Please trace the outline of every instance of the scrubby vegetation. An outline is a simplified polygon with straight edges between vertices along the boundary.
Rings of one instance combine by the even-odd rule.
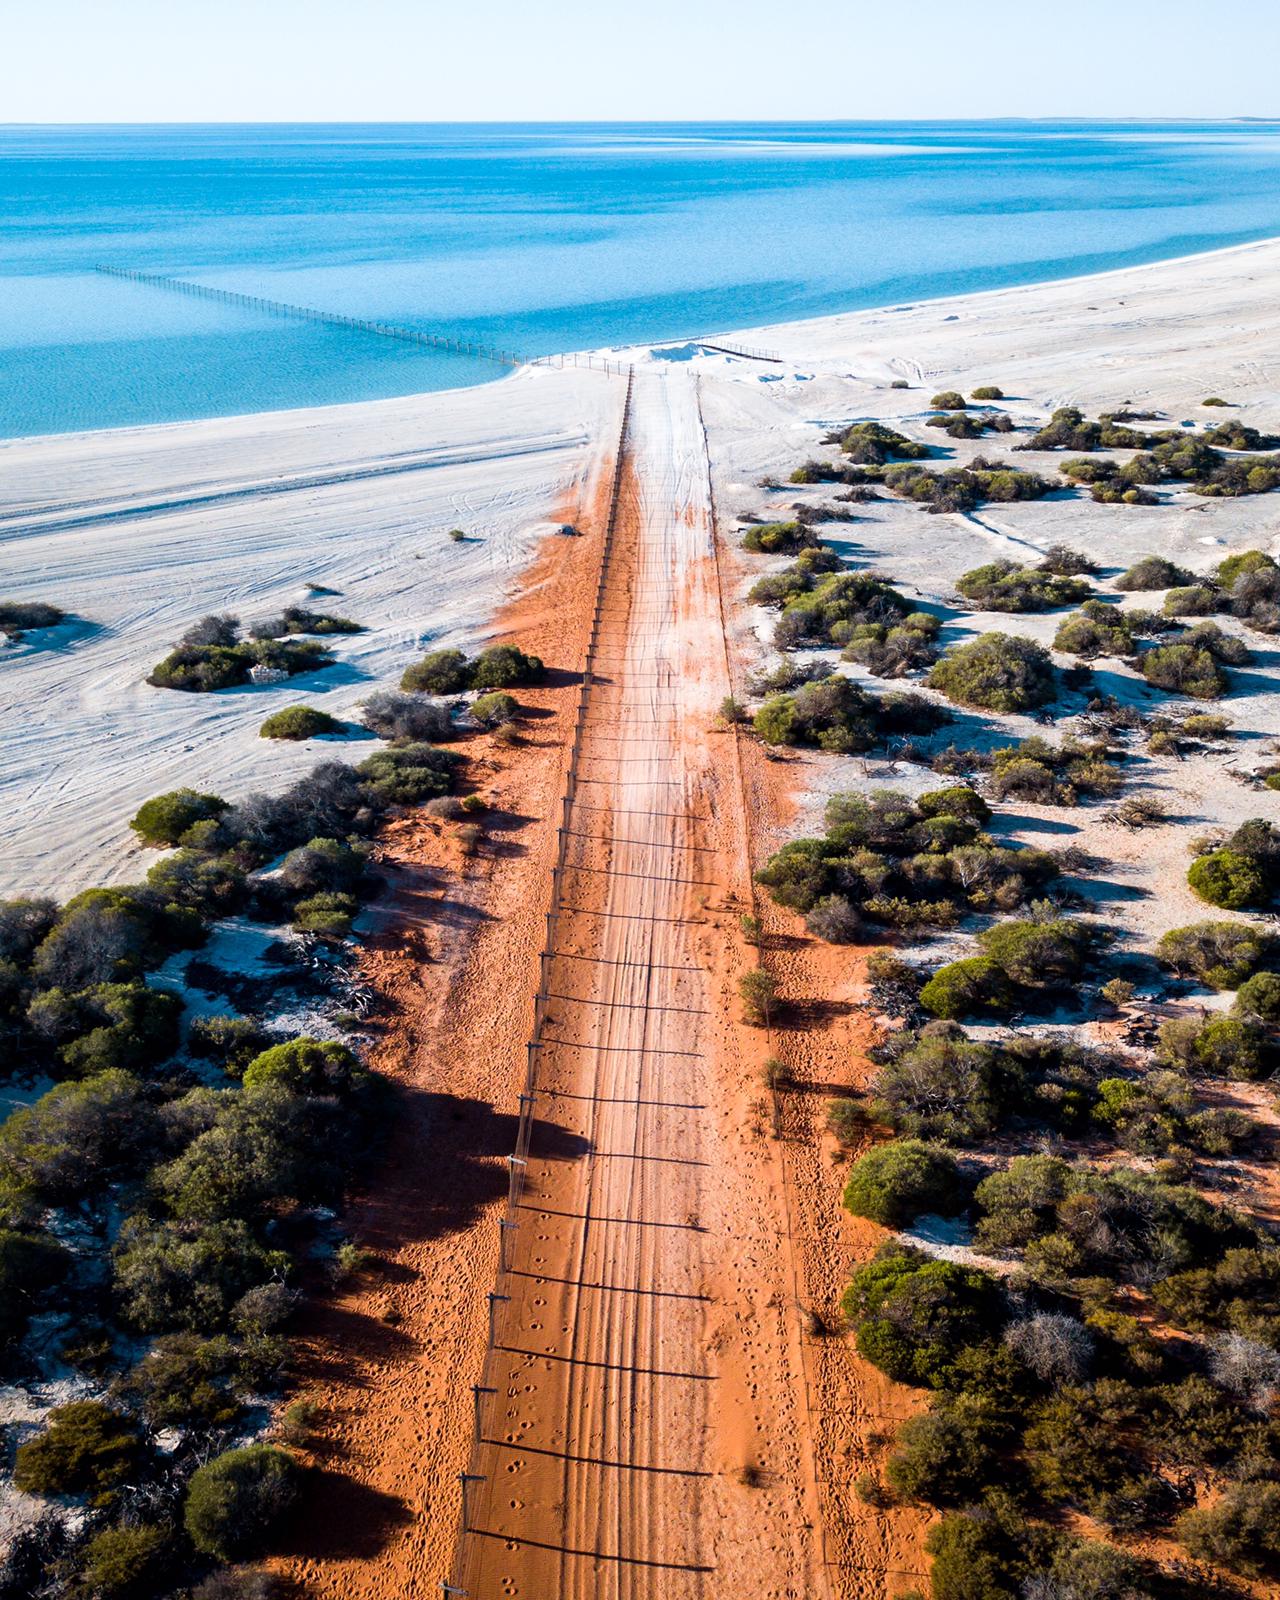
[[[473,690],[506,689],[539,682],[545,674],[543,664],[539,658],[526,654],[513,645],[490,646],[473,658],[467,658],[460,650],[444,649],[429,654],[404,672],[400,686],[402,690],[444,695]]]
[[[0,601],[0,634],[6,635],[10,641],[16,642],[22,640],[28,632],[45,630],[56,626],[66,619],[66,613],[56,606],[42,601]]]
[[[891,927],[924,929],[952,927],[967,910],[1013,910],[1031,900],[1058,876],[1058,862],[1050,852],[996,846],[982,830],[990,814],[985,802],[971,788],[956,786],[911,798],[893,791],[837,795],[826,805],[826,835],[789,841],[758,871],[757,878],[779,904],[809,916],[822,907],[828,916],[837,911]]]
[[[871,749],[894,735],[929,733],[946,721],[946,712],[919,694],[905,693],[871,694],[846,677],[837,675],[806,682],[792,693],[771,693],[751,719],[754,732],[767,745],[815,745],[834,753],[848,754]]]
[[[1001,559],[964,573],[957,582],[957,588],[964,597],[986,610],[1013,612],[1036,612],[1056,609],[1079,602],[1089,594],[1089,584],[1077,577],[1059,575],[1043,567],[1025,568],[1008,559]]]
[[[331,665],[333,659],[327,647],[310,640],[291,640],[273,636],[241,638],[239,619],[229,615],[207,616],[189,628],[172,652],[154,668],[146,681],[154,686],[192,692],[209,692],[250,683],[252,669],[259,667],[293,676]]]
[[[930,672],[927,682],[958,704],[1008,713],[1028,711],[1052,702],[1056,692],[1053,667],[1048,653],[1036,641],[993,631],[949,650]]]
[[[1280,887],[1280,834],[1268,820],[1254,819],[1241,825],[1223,843],[1200,854],[1188,870],[1188,883],[1197,896],[1212,905],[1230,910],[1255,909],[1270,905]]]
[[[303,705],[295,705],[276,712],[264,720],[259,730],[260,736],[265,738],[298,741],[320,736],[341,733],[342,723],[319,709]]]

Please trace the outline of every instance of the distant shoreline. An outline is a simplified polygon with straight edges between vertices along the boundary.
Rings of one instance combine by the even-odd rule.
[[[882,304],[826,313],[816,317],[709,330],[703,333],[557,352],[564,355],[623,355],[676,345],[718,341],[751,343],[805,330],[832,330],[853,319],[871,318],[960,304],[982,305],[1006,297],[1068,289],[1072,286],[1239,255],[1280,245],[1280,235],[1272,234],[1259,239],[1086,273],[1039,279],[987,289],[887,301]],[[420,404],[426,397],[452,397],[477,389],[492,390],[536,369],[529,363],[522,367],[477,383],[449,388],[410,391],[398,396],[332,402],[304,407],[285,407],[221,413],[207,417],[67,430],[62,432],[0,436],[0,451],[43,440],[68,440],[106,435],[143,435],[160,430],[193,429],[248,423],[254,419],[273,418],[281,422],[313,416],[332,416],[342,412],[355,413]]]

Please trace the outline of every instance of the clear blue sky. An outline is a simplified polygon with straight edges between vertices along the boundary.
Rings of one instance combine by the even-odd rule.
[[[1280,0],[1239,0],[1214,6],[1201,0],[927,0],[592,0],[10,0],[2,27],[6,60],[0,117],[5,122],[316,120],[831,119],[1014,116],[1220,117],[1280,115]]]

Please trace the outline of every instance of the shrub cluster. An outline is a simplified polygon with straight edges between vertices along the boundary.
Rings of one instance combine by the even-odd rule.
[[[855,629],[869,625],[895,626],[912,612],[907,600],[875,573],[836,571],[825,561],[802,558],[789,568],[757,583],[749,594],[754,603],[782,607],[774,632],[774,646],[783,650],[806,644],[843,646],[853,638]]]
[[[1241,825],[1220,845],[1199,855],[1188,871],[1188,883],[1197,896],[1212,905],[1231,910],[1256,909],[1271,904],[1280,885],[1280,835],[1272,823],[1263,819],[1253,819]]]
[[[819,541],[811,526],[798,520],[750,525],[743,534],[742,547],[749,552],[768,554],[794,554],[803,549],[815,547]]]
[[[334,658],[326,647],[314,641],[267,637],[241,637],[239,620],[232,615],[208,616],[189,628],[172,652],[153,669],[146,682],[154,686],[190,692],[210,692],[247,683],[254,666],[270,667],[294,676],[331,665]],[[329,628],[329,632],[346,630]]]
[[[755,713],[751,723],[757,736],[769,745],[816,745],[832,753],[847,754],[868,750],[896,735],[919,735],[931,732],[947,720],[947,713],[923,696],[911,693],[872,694],[844,676],[837,675],[807,682],[792,693],[771,693]]]
[[[487,647],[472,659],[457,649],[443,649],[430,653],[403,673],[400,686],[402,690],[438,694],[455,694],[470,690],[482,691],[515,687],[539,682],[545,673],[542,661],[509,644]]]
[[[950,437],[960,439],[977,439],[989,432],[1005,434],[1015,431],[1011,417],[1001,413],[975,414],[966,410],[943,411],[929,418],[926,425],[942,430]]]
[[[923,612],[910,612],[897,623],[861,623],[853,626],[841,658],[861,665],[876,676],[886,678],[901,677],[931,667],[938,657],[937,637],[941,626],[936,616]]]
[[[1001,559],[966,572],[957,582],[957,588],[964,597],[987,610],[1025,613],[1057,609],[1084,599],[1089,593],[1089,584],[1078,577],[1060,575],[1042,567],[1022,567],[1012,560]]]
[[[995,800],[1018,799],[1046,805],[1076,805],[1082,799],[1114,795],[1123,784],[1115,762],[1124,758],[1107,740],[1085,741],[1067,738],[1057,747],[1037,735],[1014,744],[996,749],[984,760],[990,772],[989,790]]]
[[[66,613],[56,606],[44,602],[26,601],[0,601],[0,631],[13,641],[20,641],[27,632],[52,628],[66,619]]]
[[[980,1014],[1008,1015],[1054,1002],[1078,985],[1098,936],[1096,929],[1077,920],[1047,915],[1025,920],[999,922],[976,935],[981,954],[952,962],[939,968],[920,990],[920,1004],[933,1016],[952,1020]]]
[[[834,796],[827,804],[825,836],[788,841],[756,874],[776,902],[804,914],[842,910],[874,922],[902,928],[951,927],[966,910],[1013,910],[1026,902],[1059,875],[1057,859],[1046,851],[995,846],[982,830],[991,813],[973,789],[958,786],[922,795],[916,800],[890,790]]]
[[[927,682],[957,704],[1008,713],[1025,712],[1050,703],[1056,694],[1053,666],[1047,651],[1034,640],[992,631],[949,650],[930,672]]]

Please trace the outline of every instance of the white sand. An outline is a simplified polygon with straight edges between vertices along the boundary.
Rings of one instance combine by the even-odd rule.
[[[978,454],[1001,457],[1054,478],[1064,453],[1009,452],[1017,436],[958,442],[924,426],[935,390],[999,384],[1015,422],[1040,422],[1056,406],[1076,402],[1089,416],[1130,403],[1168,417],[1153,428],[1239,419],[1268,433],[1280,430],[1280,240],[1092,277],[754,330],[727,337],[783,355],[781,366],[706,353],[690,364],[703,375],[704,404],[724,525],[740,514],[783,514],[792,503],[830,504],[836,485],[761,491],[755,481],[767,473],[783,478],[809,454],[832,455],[819,439],[833,424],[878,417],[962,463]],[[937,515],[891,498],[855,508],[859,521],[824,526],[822,536],[864,566],[873,566],[929,606],[949,609],[944,642],[997,628],[1050,642],[1063,613],[1027,617],[958,611],[954,583],[963,571],[1000,556],[1033,561],[1053,542],[1081,549],[1101,565],[1100,594],[1137,556],[1157,551],[1196,571],[1208,571],[1231,550],[1258,547],[1280,557],[1280,493],[1223,501],[1162,489],[1159,507],[1103,506],[1076,490],[1037,502],[983,506],[973,515]],[[1079,885],[1125,934],[1118,949],[1147,949],[1166,928],[1212,914],[1185,885],[1189,839],[1257,816],[1280,818],[1280,796],[1238,778],[1270,759],[1280,728],[1280,648],[1275,640],[1249,633],[1256,664],[1232,671],[1233,694],[1203,708],[1226,713],[1241,733],[1228,750],[1181,761],[1140,757],[1125,767],[1127,791],[1154,790],[1168,806],[1170,825],[1133,835],[1104,821],[1114,802],[1074,808],[1002,807],[1001,820],[1010,836],[1036,845],[1080,844],[1099,860],[1092,879]],[[916,790],[938,784],[932,773],[883,760],[841,759],[815,753],[801,755],[807,826],[819,826],[824,795],[870,783]],[[966,717],[939,739],[980,745],[1053,731],[1024,718]],[[1172,702],[1121,662],[1095,662],[1097,686],[1150,712]],[[742,648],[762,657],[771,615],[741,606],[737,613]],[[1134,594],[1124,604],[1159,607],[1161,595]],[[751,578],[786,562],[746,561]],[[1199,402],[1213,394],[1231,401],[1233,409],[1204,408]],[[644,361],[666,364],[666,354],[654,350]],[[905,392],[888,386],[903,377],[913,386]]]
[[[599,438],[617,414],[616,382],[587,371],[533,369],[492,385],[395,401],[0,443],[0,598],[48,600],[84,620],[0,653],[0,893],[67,894],[92,884],[136,878],[148,865],[126,823],[147,796],[186,784],[236,797],[256,787],[275,789],[326,755],[360,758],[375,747],[368,737],[294,744],[260,739],[256,730],[270,710],[304,701],[346,719],[374,687],[388,686],[429,643],[477,644],[554,519],[572,503]],[[339,664],[282,685],[199,695],[150,688],[144,678],[187,625],[206,612],[231,610],[247,621],[307,601],[365,624],[369,632],[331,640]],[[340,592],[310,599],[309,581]],[[470,537],[459,545],[446,536],[457,525]]]
[[[58,893],[138,875],[146,863],[125,824],[144,797],[188,782],[233,797],[253,787],[278,787],[327,751],[357,757],[370,746],[340,740],[285,746],[255,737],[261,718],[278,706],[305,700],[345,717],[374,686],[390,684],[427,641],[474,644],[614,425],[618,382],[584,370],[533,369],[492,386],[381,403],[0,443],[0,597],[49,599],[89,622],[0,656],[0,892]],[[783,354],[780,366],[686,351],[628,351],[644,367],[700,374],[721,509],[728,515],[830,496],[830,488],[765,494],[751,486],[762,473],[787,474],[832,423],[877,415],[936,445],[953,443],[922,425],[933,389],[999,383],[1014,419],[1038,420],[1067,400],[1094,412],[1127,402],[1203,423],[1230,417],[1280,429],[1280,240],[1122,272],[760,329],[726,337]],[[832,531],[922,597],[944,602],[959,572],[993,556],[1069,541],[1114,570],[1152,548],[1204,569],[1232,547],[1280,548],[1280,495],[1211,502],[1180,493],[1159,509],[1096,506],[1080,495],[944,518],[890,500],[859,509],[866,519]],[[194,696],[148,688],[144,676],[188,623],[209,610],[234,609],[247,620],[304,599],[308,580],[342,592],[314,603],[368,624],[370,632],[334,643],[341,665],[281,687]],[[1242,674],[1251,693],[1227,706],[1253,737],[1231,756],[1143,772],[1188,820],[1275,813],[1276,797],[1231,783],[1225,766],[1260,760],[1259,744],[1280,732],[1280,701],[1269,685],[1275,653],[1260,639],[1260,664]],[[1180,836],[1107,840],[1132,856],[1136,879],[1159,859],[1180,913],[1196,910],[1181,884]],[[952,636],[991,625],[1049,636],[1057,619],[961,617]],[[1105,686],[1146,698],[1125,667],[1101,665]],[[954,445],[955,458],[1006,453],[1000,439]],[[1168,926],[1166,897],[1125,914]],[[1197,402],[1213,392],[1239,404],[1236,411],[1203,410]],[[1089,836],[1089,813],[1052,813]],[[1060,457],[1016,456],[1021,465],[1051,469]],[[458,524],[478,537],[459,547],[445,537]],[[848,781],[830,762],[819,786]]]

